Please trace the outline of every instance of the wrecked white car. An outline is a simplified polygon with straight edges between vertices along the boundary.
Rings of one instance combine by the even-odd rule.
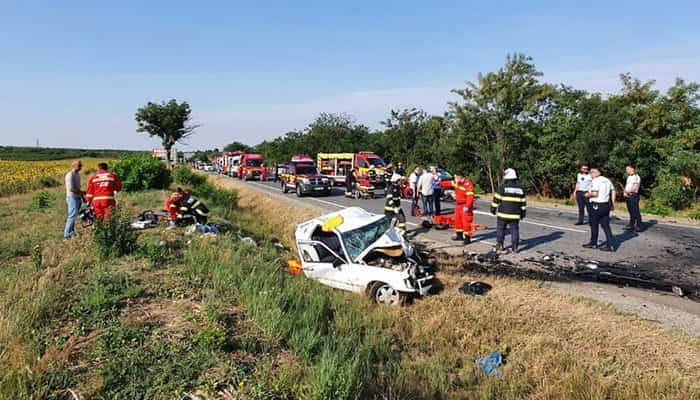
[[[372,214],[359,207],[352,207],[340,211],[325,215],[298,225],[295,236],[297,248],[301,262],[301,268],[305,276],[332,287],[367,294],[375,302],[381,304],[400,305],[411,295],[425,296],[431,288],[434,276],[429,273],[430,267],[424,266],[419,255],[415,249],[402,235],[403,231],[393,227],[388,219],[382,215]]]

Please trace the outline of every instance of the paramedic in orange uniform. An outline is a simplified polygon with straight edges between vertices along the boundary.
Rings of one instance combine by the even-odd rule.
[[[108,217],[112,210],[116,205],[115,194],[122,189],[121,183],[117,175],[108,171],[108,165],[105,163],[98,163],[98,172],[91,176],[87,184],[86,201],[92,204],[94,211],[95,217],[101,219]]]
[[[473,220],[474,194],[474,185],[472,181],[463,175],[463,173],[458,171],[454,175],[455,179],[452,184],[455,190],[456,203],[455,206],[455,228],[456,234],[452,239],[458,241],[463,241],[464,244],[470,244],[473,232],[473,228],[472,224]]]

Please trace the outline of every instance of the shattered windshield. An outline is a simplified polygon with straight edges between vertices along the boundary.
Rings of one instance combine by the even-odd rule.
[[[387,218],[383,218],[373,223],[342,234],[343,240],[351,259],[354,260],[365,250],[372,244],[378,240],[383,234],[387,232],[390,226],[390,222]]]

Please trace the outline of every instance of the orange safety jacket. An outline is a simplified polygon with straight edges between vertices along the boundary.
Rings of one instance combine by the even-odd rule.
[[[92,175],[88,181],[87,186],[86,199],[88,202],[103,201],[115,200],[115,192],[122,190],[121,182],[116,174],[103,170],[99,170],[96,174]]]
[[[455,190],[455,197],[456,203],[461,205],[463,204],[467,207],[471,209],[473,208],[474,198],[474,185],[471,180],[467,178],[463,178],[460,182],[454,181],[453,180],[452,185]]]

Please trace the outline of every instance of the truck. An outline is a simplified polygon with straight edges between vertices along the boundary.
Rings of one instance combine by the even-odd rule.
[[[330,195],[332,190],[332,181],[327,177],[318,174],[316,166],[310,156],[304,154],[300,154],[292,157],[291,161],[283,165],[280,177],[280,185],[283,193],[287,193],[291,190],[295,192],[298,197],[314,194]]]
[[[386,173],[386,166],[381,157],[374,153],[364,151],[356,153],[319,153],[317,156],[317,163],[320,174],[325,176],[332,180],[335,185],[341,185],[345,183],[345,177],[350,169],[355,168],[361,176],[368,176],[372,185],[376,188],[381,189],[386,187],[386,183],[390,178]]]
[[[257,153],[242,153],[234,157],[234,161],[236,164],[234,168],[235,174],[239,179],[246,180],[256,180],[267,181],[267,171],[264,165],[264,159],[262,155]]]

